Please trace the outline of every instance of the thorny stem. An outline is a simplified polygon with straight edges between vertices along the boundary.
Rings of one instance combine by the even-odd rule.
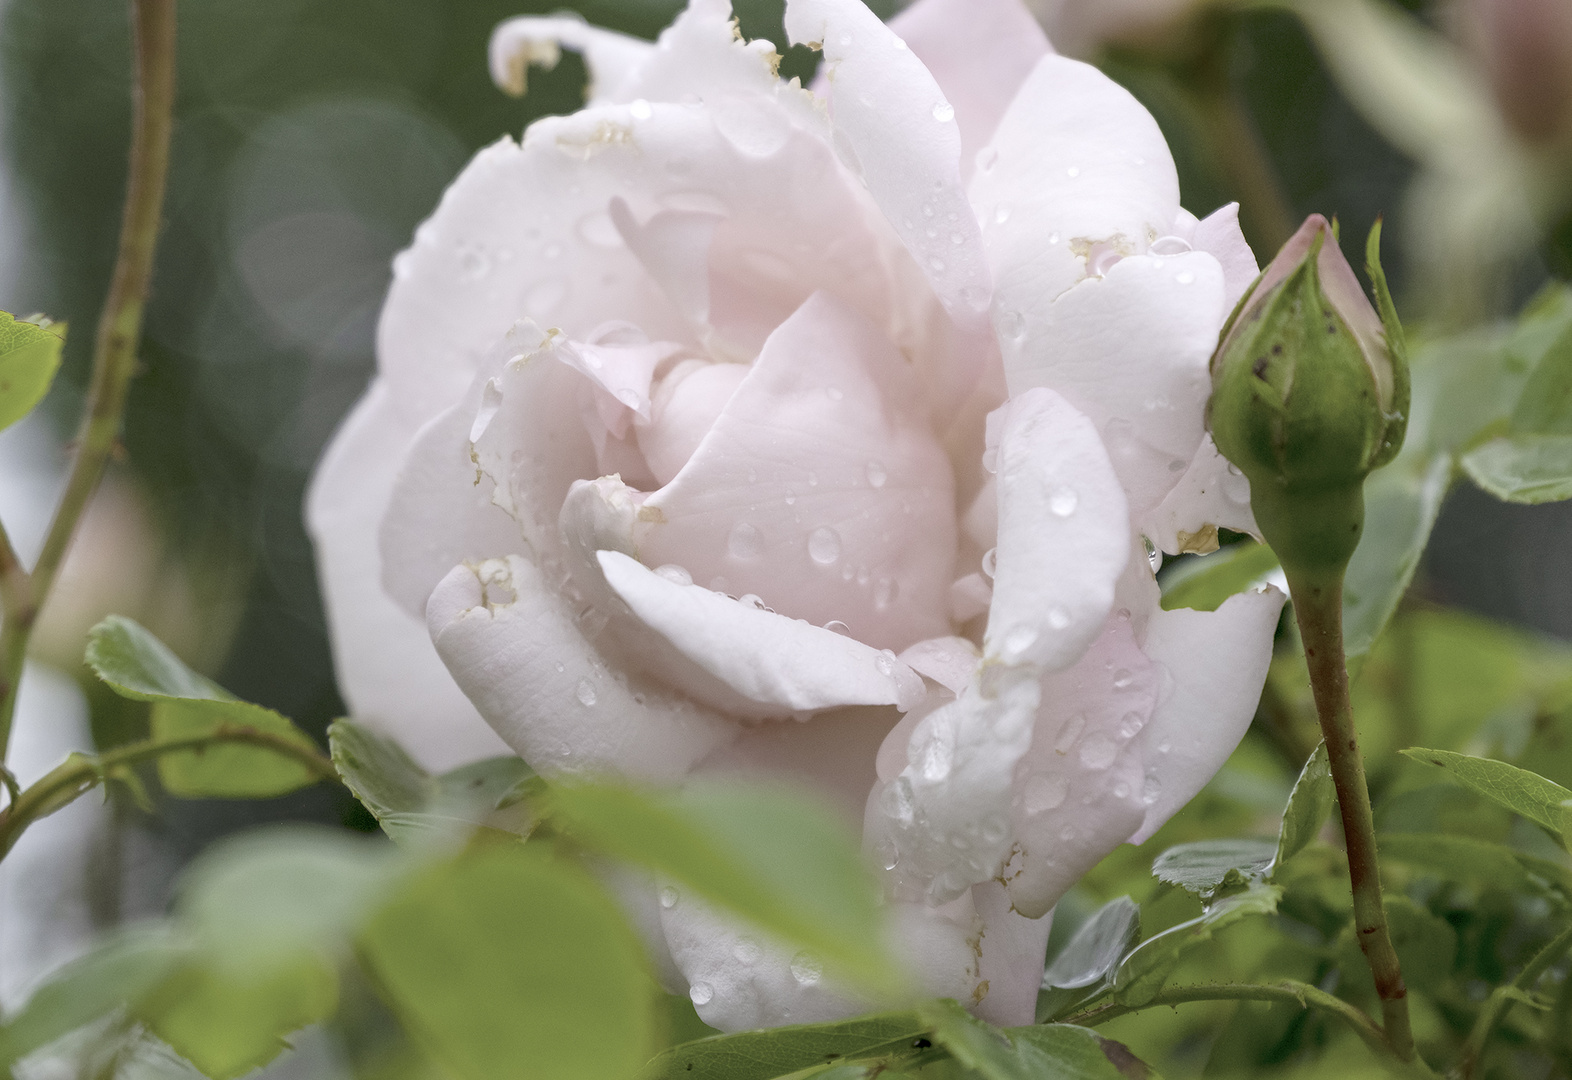
[[[1272,984],[1232,983],[1201,984],[1166,988],[1140,1006],[1109,1003],[1091,1008],[1063,1019],[1060,1023],[1093,1026],[1147,1008],[1205,1001],[1250,1000],[1291,1004],[1303,1008],[1316,1008],[1340,1017],[1374,1050],[1389,1057],[1393,1052],[1378,1026],[1365,1014],[1349,1003],[1311,985],[1293,980],[1285,980]]]
[[[119,436],[127,389],[135,365],[166,186],[174,99],[176,0],[131,0],[134,46],[133,123],[128,182],[117,257],[109,292],[99,323],[86,409],[76,442],[77,452],[62,497],[31,575],[24,571],[8,539],[0,543],[0,600],[4,607],[0,628],[0,762],[5,758],[29,636],[47,597],[83,511],[96,488]]]
[[[1530,991],[1543,974],[1572,947],[1572,926],[1569,926],[1550,941],[1533,957],[1510,986],[1496,988],[1487,1000],[1466,1040],[1459,1059],[1458,1075],[1466,1080],[1473,1076],[1490,1034],[1520,995]]]
[[[231,743],[260,747],[297,761],[321,780],[339,781],[330,760],[312,746],[280,735],[245,726],[223,725],[203,735],[164,740],[151,739],[116,748],[97,757],[75,754],[26,789],[0,815],[0,857],[4,856],[31,823],[52,813],[104,782],[113,772],[172,753],[203,750],[215,745]]]
[[[1401,1061],[1413,1061],[1415,1052],[1404,983],[1399,961],[1389,933],[1382,897],[1373,815],[1352,716],[1342,634],[1343,566],[1332,569],[1286,570],[1342,819],[1350,874],[1357,938],[1369,965],[1382,1006],[1385,1038]]]

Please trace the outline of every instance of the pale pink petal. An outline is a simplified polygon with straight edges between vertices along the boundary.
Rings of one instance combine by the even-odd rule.
[[[649,565],[678,564],[696,581],[735,595],[754,594],[779,612],[820,625],[839,620],[860,641],[892,650],[950,632],[948,591],[955,550],[955,521],[950,462],[933,434],[909,365],[876,328],[829,296],[818,293],[777,330],[693,456],[673,481],[646,501],[636,533],[639,558]]]
[[[320,462],[307,497],[306,524],[314,542],[339,689],[353,717],[391,735],[428,769],[441,770],[509,752],[456,686],[433,649],[422,621],[406,612],[383,590],[376,532],[392,496],[396,467],[415,433],[392,406],[386,386],[376,380],[341,426]]]
[[[971,183],[971,198],[984,228],[983,238],[994,281],[994,320],[1006,353],[1031,329],[1025,323],[1088,273],[1088,262],[1100,255],[1142,254],[1150,240],[1171,233],[1178,218],[1179,194],[1176,170],[1158,125],[1134,97],[1094,67],[1052,54],[1040,60],[1007,111]]]
[[[658,682],[611,668],[586,638],[565,600],[528,558],[515,557],[456,567],[434,590],[426,614],[431,638],[453,677],[497,733],[537,771],[549,776],[570,773],[605,773],[656,783],[681,779],[693,765],[737,734],[736,725],[671,693]]]
[[[687,463],[717,420],[750,369],[746,364],[716,363],[693,359],[682,361],[659,382],[652,405],[651,423],[636,430],[638,443],[657,483],[662,486],[670,483]]]
[[[1016,767],[1012,813],[1016,846],[1004,875],[1014,908],[1026,916],[1042,916],[1083,875],[1139,827],[1147,808],[1143,801],[1143,744],[1139,734],[1150,721],[1166,676],[1137,646],[1131,618],[1111,617],[1098,640],[1075,667],[1046,677],[1030,750]]]
[[[661,923],[673,959],[689,985],[688,993],[702,1021],[726,1033],[778,1025],[830,1022],[868,1011],[872,1003],[856,999],[824,978],[822,963],[738,920],[674,886],[668,886],[662,898]]]
[[[1189,466],[1204,435],[1204,408],[1212,390],[1208,366],[1225,315],[1223,274],[1217,260],[1204,253],[1190,252],[1171,256],[1147,255],[1123,259],[1108,267],[1104,276],[1085,279],[1054,300],[1025,313],[1027,332],[1019,341],[1006,345],[1005,366],[1012,395],[1039,385],[1059,392],[1097,426],[1137,518],[1159,504]]]
[[[491,477],[477,478],[469,438],[475,410],[462,402],[433,418],[418,431],[403,458],[377,536],[382,568],[381,581],[386,591],[419,625],[432,589],[457,563],[524,553],[526,545],[518,523],[494,502]]]
[[[1196,224],[1191,241],[1194,249],[1211,253],[1222,266],[1225,280],[1225,309],[1230,312],[1260,272],[1257,261],[1239,226],[1239,204],[1230,202]]]
[[[1196,452],[1194,458],[1176,485],[1156,508],[1139,520],[1139,528],[1159,550],[1173,555],[1183,551],[1209,549],[1215,538],[1208,530],[1222,527],[1259,537],[1259,530],[1252,513],[1248,479],[1218,452],[1211,436],[1206,434]]]
[[[1009,664],[1028,664],[1052,671],[1074,665],[1101,630],[1113,604],[1115,585],[1131,554],[1130,527],[1125,496],[1093,424],[1055,392],[1037,387],[1014,398],[990,419],[990,442],[997,470],[999,523],[994,574],[994,597],[983,647],[987,659]]]
[[[985,927],[980,943],[980,977],[987,987],[986,994],[973,1010],[979,1018],[998,1026],[1009,1027],[1033,1024],[1045,963],[1046,947],[1052,924],[1052,912],[1037,918],[1028,918],[1012,907],[1012,897],[999,882],[989,881],[973,887],[972,898]]]
[[[1146,839],[1201,790],[1233,752],[1252,721],[1270,663],[1274,634],[1285,596],[1271,586],[1233,596],[1213,613],[1187,609],[1153,611],[1143,649],[1153,661],[1166,667],[1173,679],[1173,690],[1160,704],[1141,736],[1146,746],[1146,817],[1131,841],[1138,844]]]
[[[955,324],[959,340],[948,361],[939,368],[936,402],[957,411],[984,377],[997,347],[984,318],[992,288],[977,221],[966,194],[961,165],[962,140],[954,108],[918,57],[859,0],[788,0],[785,17],[788,34],[794,44],[814,43],[823,50],[828,79],[835,145],[843,160],[862,177],[870,193]]]
[[[937,908],[926,903],[893,900],[886,903],[896,954],[913,975],[915,983],[931,997],[952,999],[969,1004],[976,1001],[980,985],[980,957],[985,926],[976,911],[971,891]]]
[[[527,69],[532,64],[549,70],[556,67],[563,47],[582,54],[589,75],[588,100],[593,103],[628,100],[623,91],[655,50],[647,41],[590,25],[575,14],[515,17],[499,24],[492,33],[488,53],[491,78],[500,87],[516,95],[524,93],[527,87]]]
[[[601,551],[598,558],[607,583],[642,622],[700,668],[748,700],[774,710],[776,715],[811,712],[852,705],[900,705],[908,708],[923,695],[920,678],[892,655],[843,635],[740,602],[697,585],[684,585],[654,572],[621,552]]]
[[[948,636],[918,642],[902,652],[899,658],[919,673],[957,694],[969,683],[981,657],[975,645],[965,638]]]
[[[954,108],[962,139],[962,176],[970,177],[977,152],[987,144],[1012,99],[1039,59],[1051,49],[1040,25],[1021,0],[918,0],[892,19],[888,25],[924,64]]]

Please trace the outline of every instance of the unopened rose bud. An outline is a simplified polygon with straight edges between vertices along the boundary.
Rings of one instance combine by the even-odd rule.
[[[1327,568],[1343,566],[1358,543],[1364,518],[1362,487],[1366,474],[1394,458],[1402,442],[1408,407],[1408,376],[1401,331],[1378,263],[1379,227],[1370,234],[1369,269],[1383,314],[1368,301],[1324,217],[1312,215],[1277,255],[1240,302],[1212,359],[1213,392],[1208,419],[1217,447],[1249,478],[1256,521],[1286,567]]]

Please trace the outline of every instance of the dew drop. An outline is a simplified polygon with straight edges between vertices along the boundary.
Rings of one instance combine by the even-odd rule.
[[[556,670],[559,674],[565,671],[565,666],[562,662],[558,662],[554,665]]]
[[[629,111],[633,118],[639,120],[646,120],[652,117],[653,111],[651,104],[646,99],[636,99],[630,104]]]
[[[1194,282],[1195,276],[1191,271],[1183,271],[1175,276],[1175,281],[1181,285],[1188,285]]]
[[[796,954],[790,964],[790,970],[793,977],[799,984],[805,987],[810,987],[819,983],[822,977],[822,963],[805,951]]]
[[[921,760],[921,773],[924,779],[931,782],[939,782],[945,780],[951,771],[953,752],[951,746],[943,738],[936,736],[931,738],[924,748]]]
[[[597,699],[596,691],[588,679],[584,678],[579,681],[576,692],[577,699],[586,707],[595,706]]]
[[[899,584],[895,579],[888,577],[880,577],[875,583],[873,597],[876,610],[886,610],[897,599],[899,592]]]
[[[1143,783],[1142,798],[1143,803],[1148,806],[1155,804],[1162,792],[1162,786],[1160,780],[1154,775],[1148,775]]]
[[[1159,256],[1171,256],[1186,253],[1192,250],[1191,244],[1180,236],[1168,235],[1157,238],[1148,247],[1148,253]]]
[[[632,410],[638,411],[644,403],[644,398],[631,388],[623,388],[616,391],[614,395],[620,403]]]
[[[899,863],[899,848],[893,840],[886,839],[876,845],[874,853],[879,865],[886,870],[893,870]]]
[[[930,259],[930,265],[933,270],[937,272],[942,272],[945,268],[945,263],[940,259],[936,257]]]
[[[1060,839],[1067,842],[1071,841],[1075,838],[1076,834],[1074,827],[1070,825],[1065,825],[1060,831],[1059,835]]]
[[[741,560],[754,560],[762,554],[764,547],[764,539],[759,529],[750,523],[742,522],[735,525],[731,531],[728,540],[728,550],[732,557]]]
[[[1158,572],[1162,566],[1163,554],[1153,545],[1149,539],[1143,536],[1142,541],[1150,568],[1154,574]]]
[[[889,650],[881,650],[876,656],[874,662],[876,670],[882,675],[887,677],[892,676],[896,668],[897,659],[894,653]]]
[[[842,542],[838,533],[830,527],[820,526],[810,534],[807,543],[809,555],[813,562],[821,566],[831,566],[839,560],[842,552]]]
[[[1116,799],[1122,800],[1128,798],[1130,794],[1130,786],[1126,783],[1122,781],[1115,784],[1112,789],[1112,793]]]
[[[733,955],[739,963],[748,966],[754,965],[762,958],[763,952],[761,944],[753,937],[741,937],[733,949]]]
[[[1046,620],[1050,628],[1057,630],[1062,630],[1069,626],[1071,619],[1069,613],[1061,607],[1052,607],[1047,611]]]
[[[1060,233],[1056,231],[1050,234],[1048,238],[1048,243],[1051,245],[1056,245],[1060,243],[1061,239]]]
[[[1071,178],[1075,178],[1079,176],[1081,172],[1080,168],[1076,166],[1069,166],[1066,171],[1067,175]]]
[[[989,844],[999,844],[1009,834],[1008,826],[1003,820],[997,817],[990,817],[983,823],[981,835],[983,840]]]
[[[1080,746],[1079,755],[1082,764],[1089,769],[1101,770],[1110,766],[1117,757],[1118,747],[1112,739],[1100,733],[1094,732],[1085,739]]]
[[[998,325],[1001,332],[1005,337],[1013,341],[1018,341],[1024,336],[1025,326],[1025,319],[1022,313],[1018,311],[1006,309],[999,312],[998,317]]]
[[[1017,658],[1034,644],[1037,640],[1038,634],[1035,628],[1025,624],[1017,626],[1007,633],[1004,644],[1006,651],[1012,659]]]
[[[692,984],[688,993],[694,1005],[701,1006],[710,1002],[713,997],[713,988],[707,983],[700,982]]]
[[[679,892],[673,887],[667,886],[660,890],[659,901],[662,908],[666,909],[670,909],[675,907],[679,900]]]
[[[886,787],[880,797],[881,806],[887,816],[903,824],[910,824],[915,816],[910,785],[909,781],[902,777]]]
[[[995,578],[997,567],[997,548],[990,548],[983,556],[981,560],[981,570],[984,575],[991,580]]]
[[[766,607],[763,601],[758,595],[749,593],[740,597],[738,602],[744,607],[762,611],[771,610]]]
[[[955,115],[955,109],[948,101],[941,101],[933,106],[932,113],[935,120],[941,122],[948,122],[954,119]]]
[[[1049,500],[1049,509],[1055,515],[1062,518],[1070,516],[1076,510],[1078,503],[1078,496],[1075,490],[1067,487],[1059,487],[1051,494]]]
[[[1029,777],[1024,786],[1023,801],[1027,813],[1035,814],[1056,808],[1063,803],[1068,793],[1068,784],[1063,778],[1055,776],[1045,776],[1040,774]]]
[[[887,471],[881,462],[874,460],[867,463],[865,471],[869,485],[876,489],[882,488],[887,481],[888,477]]]
[[[1076,714],[1068,720],[1055,743],[1055,748],[1058,753],[1066,754],[1080,736],[1085,727],[1086,720],[1083,714]]]
[[[656,568],[655,573],[664,579],[678,585],[686,586],[692,584],[691,574],[682,566],[675,564],[665,564]]]
[[[998,452],[997,448],[992,447],[985,449],[981,459],[982,468],[989,474],[996,474],[998,465]]]
[[[1012,208],[1007,204],[1001,204],[995,209],[994,219],[997,224],[1002,225],[1006,223],[1012,215]]]
[[[851,637],[850,627],[844,622],[839,620],[832,620],[824,624],[823,629],[845,636]]]
[[[1119,669],[1114,672],[1113,679],[1113,687],[1118,690],[1122,690],[1127,688],[1133,683],[1134,678],[1131,672],[1126,669]]]
[[[810,471],[807,476],[807,480],[810,487],[816,487],[819,482],[818,473]]]

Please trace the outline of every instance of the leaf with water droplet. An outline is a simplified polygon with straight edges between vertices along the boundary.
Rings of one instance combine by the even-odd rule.
[[[1277,841],[1262,838],[1209,839],[1178,845],[1162,853],[1153,863],[1152,874],[1161,880],[1202,896],[1209,896],[1224,888],[1261,880],[1272,865],[1277,853]]]

